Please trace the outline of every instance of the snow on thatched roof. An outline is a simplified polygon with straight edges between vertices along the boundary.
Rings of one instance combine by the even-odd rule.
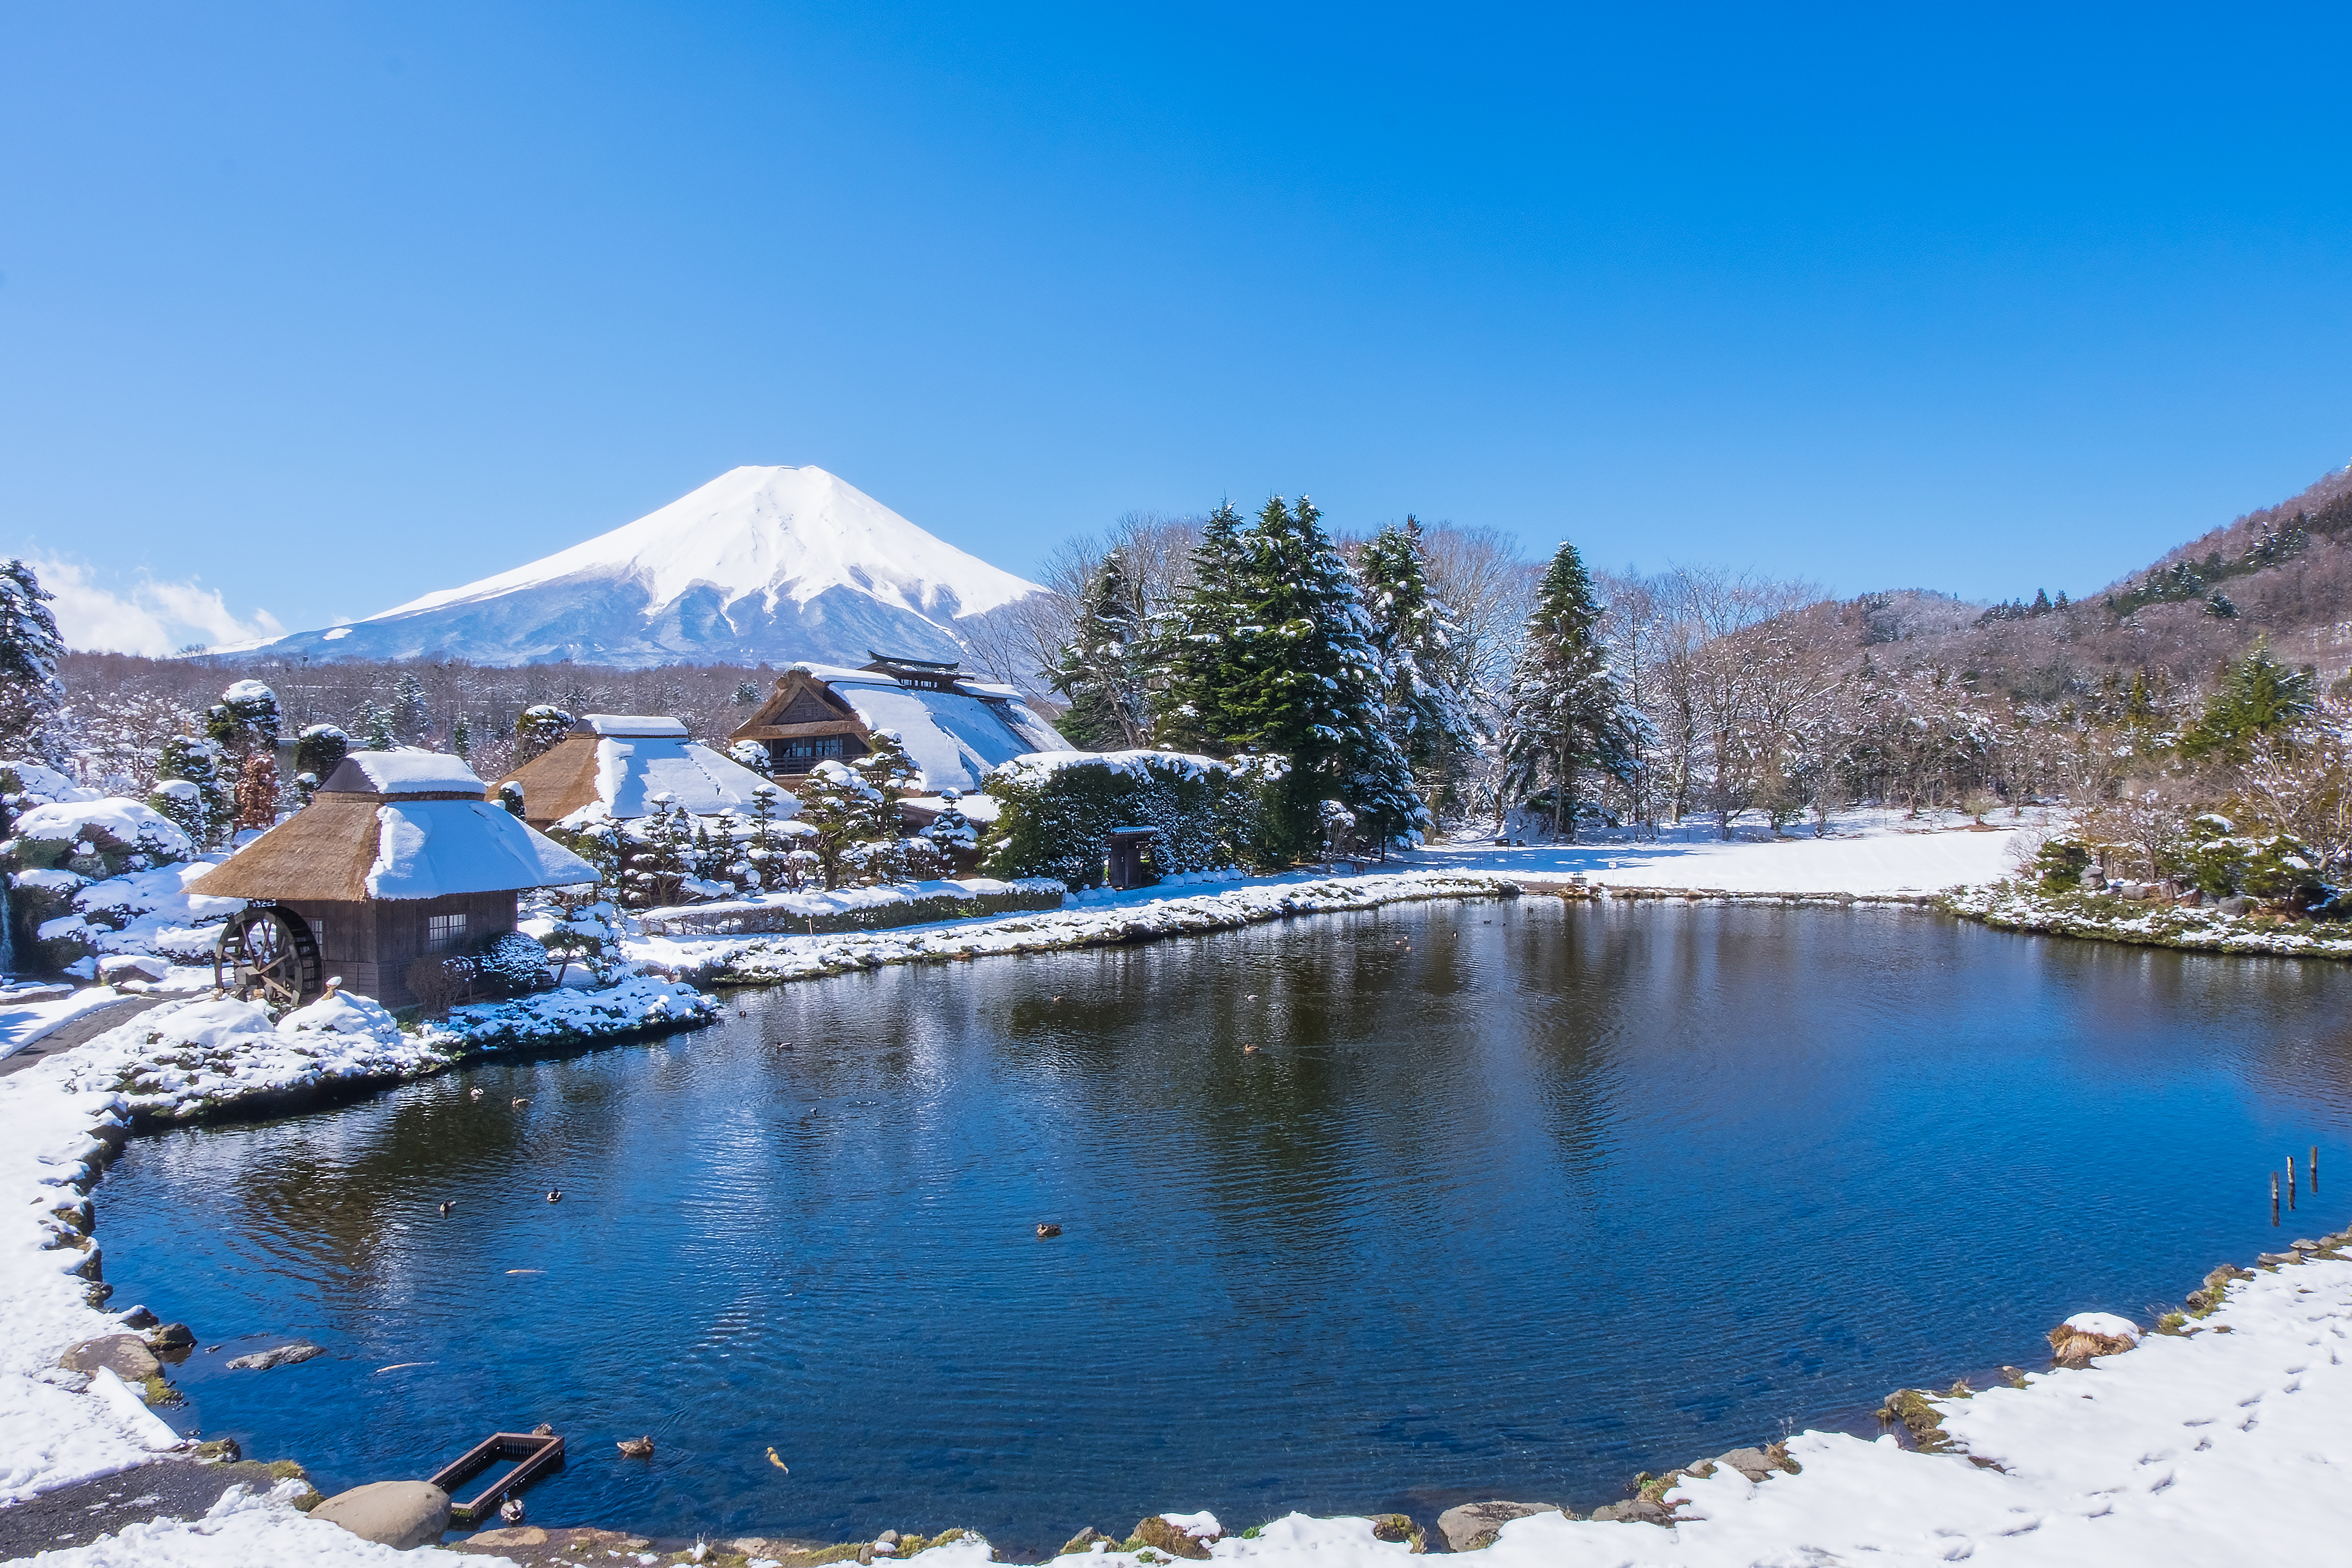
[[[673,738],[684,740],[688,732],[685,724],[676,718],[661,716],[592,714],[583,715],[577,722],[577,730],[601,736],[626,738]]]
[[[431,752],[362,752],[350,753],[321,785],[311,804],[188,886],[205,896],[301,901],[404,900],[593,882],[595,868],[483,797],[485,785],[460,759]]]
[[[909,687],[881,672],[804,663],[791,667],[821,679],[853,708],[868,731],[897,731],[928,790],[976,791],[989,769],[1024,753],[1069,750],[1068,742],[1021,700],[1015,689],[959,679],[951,691]]]
[[[588,715],[563,741],[499,781],[520,786],[526,820],[548,826],[585,811],[602,817],[629,819],[649,815],[653,795],[667,793],[689,814],[711,816],[727,810],[751,815],[753,791],[764,786],[775,791],[775,815],[787,818],[798,811],[795,798],[763,777],[708,747],[686,740],[686,727],[675,719],[643,716]]]
[[[352,793],[398,795],[462,792],[481,798],[485,785],[461,757],[416,750],[350,752],[319,787],[321,793]]]

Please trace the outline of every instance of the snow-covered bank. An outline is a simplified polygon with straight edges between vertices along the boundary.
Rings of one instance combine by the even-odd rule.
[[[708,984],[772,984],[924,960],[957,960],[1146,941],[1163,936],[1211,932],[1297,915],[1361,910],[1402,900],[1508,896],[1508,881],[1491,875],[1416,870],[1401,874],[1336,878],[1289,878],[1223,886],[1215,891],[1170,896],[1154,889],[1071,909],[927,927],[811,937],[768,937],[746,939],[638,938],[626,944],[630,960]]]
[[[2005,881],[1956,890],[1937,901],[1951,912],[2006,930],[2201,952],[2281,956],[2352,958],[2352,926],[2342,922],[2290,921],[2257,915],[2229,915],[2215,907],[2139,901],[2105,894],[2082,893],[2045,895],[2026,885]]]
[[[1858,809],[1833,818],[1831,837],[1814,837],[1811,825],[1792,828],[1789,837],[1775,838],[1750,828],[1726,843],[1707,826],[1692,821],[1663,839],[1498,847],[1475,835],[1460,835],[1412,855],[1415,865],[1551,880],[1582,873],[1590,882],[1605,886],[1699,889],[1762,893],[1932,893],[1958,886],[1981,884],[2013,874],[2010,850],[2024,823],[2002,814],[1983,828],[1958,813],[1911,817],[1893,810]]]

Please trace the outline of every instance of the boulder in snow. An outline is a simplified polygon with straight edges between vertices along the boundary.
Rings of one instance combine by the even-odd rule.
[[[68,1349],[59,1364],[71,1372],[93,1373],[104,1366],[127,1383],[135,1384],[160,1373],[161,1364],[147,1344],[136,1333],[119,1333],[79,1342]]]
[[[1438,1530],[1452,1552],[1467,1552],[1480,1550],[1494,1543],[1502,1526],[1514,1520],[1547,1512],[1567,1512],[1559,1504],[1491,1500],[1461,1505],[1445,1510],[1438,1516]]]
[[[437,1542],[450,1523],[451,1501],[446,1493],[425,1481],[394,1480],[366,1484],[338,1494],[318,1504],[310,1512],[310,1518],[330,1521],[361,1538],[403,1551]]]

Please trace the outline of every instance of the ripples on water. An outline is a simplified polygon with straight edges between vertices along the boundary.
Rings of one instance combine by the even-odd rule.
[[[214,1344],[177,1373],[206,1433],[306,1460],[325,1489],[429,1472],[489,1431],[551,1421],[571,1439],[572,1467],[530,1496],[535,1521],[615,1523],[671,1534],[768,1531],[836,1539],[961,1523],[1014,1549],[1048,1550],[1083,1523],[1122,1531],[1145,1510],[1209,1506],[1234,1525],[1287,1511],[1433,1510],[1475,1496],[1609,1501],[1631,1475],[1869,1410],[1888,1389],[2047,1359],[2042,1333],[2077,1309],[2148,1317],[2216,1264],[2272,1246],[2264,1173],[2316,1141],[2326,1179],[2346,1172],[2347,973],[2328,964],[2206,958],[2006,935],[1921,914],[1697,908],[1580,909],[1536,900],[1402,907],[1129,949],[905,968],[738,995],[722,1026],[658,1044],[477,1068],[331,1112],[135,1140],[99,1194],[109,1278]],[[332,1356],[259,1375],[217,1370],[237,1349],[301,1333]],[[660,1446],[651,1464],[619,1459],[611,1442],[647,1431]],[[2292,1236],[2333,1228],[2352,1206],[2328,1199]]]

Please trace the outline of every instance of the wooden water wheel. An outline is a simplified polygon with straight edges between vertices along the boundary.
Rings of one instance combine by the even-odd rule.
[[[306,921],[275,906],[255,906],[228,919],[215,945],[215,984],[238,999],[255,1001],[273,1010],[290,1010],[318,997],[322,987],[320,950]]]

